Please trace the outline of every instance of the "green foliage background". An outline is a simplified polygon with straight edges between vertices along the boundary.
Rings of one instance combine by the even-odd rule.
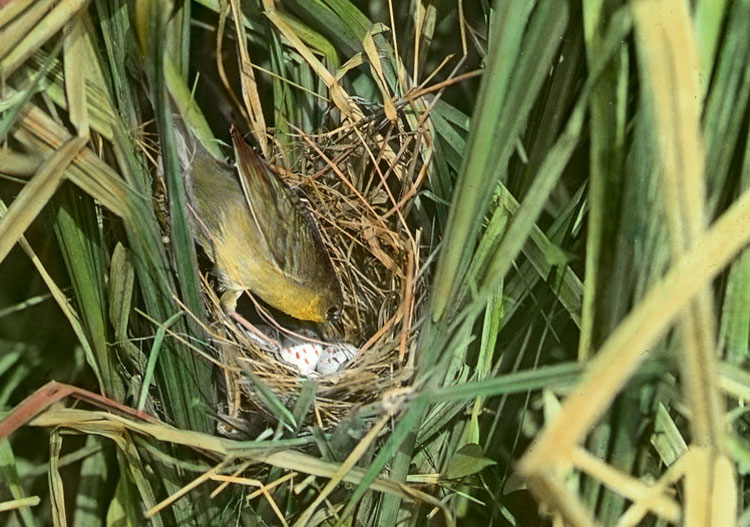
[[[2,525],[277,525],[280,519],[314,525],[543,525],[536,501],[515,469],[518,460],[610,334],[673,265],[659,160],[658,124],[642,63],[650,45],[634,36],[633,3],[603,0],[462,2],[354,2],[339,0],[242,2],[243,23],[235,25],[228,1],[69,0],[13,1],[0,8],[0,83],[0,197],[3,201],[0,239],[0,417],[49,380],[69,383],[159,415],[177,430],[174,435],[102,427],[102,423],[23,427],[0,441],[0,503],[32,497],[31,505],[0,513]],[[215,370],[196,350],[209,350],[206,334],[184,309],[204,316],[174,139],[171,100],[189,113],[192,90],[208,121],[196,117],[199,133],[226,130],[229,108],[213,58],[217,27],[225,27],[224,58],[230,82],[240,94],[235,39],[244,32],[256,70],[263,110],[277,140],[292,159],[297,154],[290,134],[321,132],[335,103],[330,84],[290,40],[293,33],[348,94],[382,118],[385,92],[396,103],[411,134],[425,115],[432,143],[415,154],[430,168],[409,220],[430,228],[436,251],[426,259],[430,282],[426,303],[419,307],[418,361],[412,382],[392,405],[366,406],[331,431],[297,427],[310,409],[312,388],[303,388],[295,401],[281,401],[269,392],[264,400],[281,425],[263,438],[235,441],[215,437]],[[750,0],[688,2],[699,62],[700,110],[705,156],[705,214],[710,224],[747,190],[750,175],[748,95],[750,91]],[[682,341],[669,334],[654,344],[649,356],[586,439],[586,450],[644,483],[656,480],[692,443],[679,365]],[[743,251],[713,283],[711,316],[718,330],[716,383],[728,392],[730,426],[721,440],[735,467],[740,525],[750,525],[745,484],[750,446],[743,402],[750,388],[746,367],[750,326],[750,261]],[[206,483],[146,521],[144,512],[220,462],[228,474],[251,461],[267,486],[293,469],[319,476],[298,494],[280,485],[272,502],[237,484],[215,498]],[[575,470],[565,481],[600,525],[614,525],[628,506],[627,491]],[[153,171],[138,141],[146,130],[160,144],[172,241],[165,246],[154,202]],[[309,507],[352,452],[358,454],[350,479],[334,488],[325,505]],[[425,493],[418,497],[377,478],[384,475]],[[424,83],[443,88],[411,99]],[[368,440],[365,434],[379,423],[383,432]],[[651,515],[642,525],[668,525]]]

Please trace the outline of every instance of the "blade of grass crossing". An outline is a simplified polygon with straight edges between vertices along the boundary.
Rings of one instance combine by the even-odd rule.
[[[42,2],[36,2],[33,0],[18,0],[10,3],[6,3],[0,13],[0,29],[11,23],[31,5],[35,6]]]
[[[95,0],[98,16],[98,27],[102,31],[104,47],[106,51],[106,60],[101,60],[108,68],[108,80],[111,84],[114,97],[113,106],[118,107],[118,113],[126,123],[127,129],[134,131],[141,121],[136,108],[137,99],[134,93],[134,88],[126,75],[125,68],[129,60],[138,55],[128,13],[128,6],[124,0]]]
[[[146,369],[143,376],[141,389],[136,408],[140,411],[144,411],[148,390],[152,383],[157,360],[161,346],[167,330],[180,317],[185,313],[182,312],[176,313],[159,326],[150,351]]]
[[[47,271],[38,257],[24,237],[20,237],[19,245],[29,258],[67,319],[81,346],[88,362],[92,367],[100,385],[104,384],[99,371],[96,357],[79,317],[78,313],[74,311],[63,291],[57,285]],[[4,380],[3,392],[0,392],[0,407],[7,400],[15,384],[22,380],[18,377],[13,377]],[[0,199],[0,219],[6,213],[7,209],[4,203]],[[24,368],[19,365],[14,371],[17,375],[23,372]]]
[[[475,381],[481,381],[489,377],[494,359],[495,348],[503,314],[502,288],[499,288],[488,304],[482,331],[482,337],[477,365],[474,373]],[[478,395],[474,400],[472,406],[471,416],[466,425],[462,446],[471,443],[480,443],[479,415],[484,408],[485,398]]]
[[[173,281],[161,241],[153,208],[141,198],[134,196],[130,204],[131,212],[125,224],[133,255],[132,261],[136,272],[137,281],[148,313],[157,320],[166,320],[178,310],[172,301],[174,288]],[[211,400],[209,365],[195,356],[194,352],[169,338],[162,351],[157,372],[159,380],[158,385],[167,414],[177,426],[206,431],[211,429],[211,425],[205,413],[193,404],[193,399]],[[140,181],[148,175],[138,175],[143,166],[135,156],[135,147],[130,142],[130,138],[117,126],[114,133],[122,146],[120,150],[121,168],[130,173],[129,180]],[[176,332],[186,332],[188,328],[179,321]]]
[[[117,359],[110,351],[108,344],[111,340],[106,317],[108,310],[107,302],[106,277],[108,265],[104,251],[102,233],[93,200],[82,194],[68,183],[61,190],[56,198],[57,209],[54,218],[54,229],[71,281],[82,324],[86,331],[86,336],[94,352],[95,370],[100,372],[104,393],[120,402],[124,399],[126,389],[118,371]]]
[[[17,45],[10,48],[10,52],[0,61],[0,67],[5,79],[9,77],[38,49],[42,46],[67,24],[86,4],[86,0],[62,0],[30,31],[28,31]]]
[[[709,191],[707,208],[708,214],[713,215],[723,199],[732,174],[731,168],[737,148],[741,141],[743,124],[746,120],[746,114],[750,92],[747,88],[750,84],[750,38],[742,21],[750,17],[750,0],[742,0],[732,3],[727,24],[726,36],[716,59],[716,70],[711,81],[711,88],[706,95],[703,122],[706,150],[707,184]]]
[[[563,133],[548,153],[518,211],[494,255],[481,285],[475,305],[477,310],[483,306],[482,299],[486,299],[512,266],[515,257],[523,246],[529,234],[534,228],[536,219],[543,208],[547,197],[556,183],[578,143],[582,129],[591,89],[611,57],[619,47],[621,41],[630,29],[629,19],[621,12],[622,16],[613,17],[612,29],[608,33],[603,45],[603,52],[599,61],[595,64],[566,125]]]
[[[105,451],[101,449],[95,453],[85,458],[81,464],[80,471],[80,478],[81,484],[75,495],[75,514],[72,523],[73,527],[97,527],[105,525],[108,494],[109,490],[106,484],[110,475],[108,471],[107,455]],[[101,439],[90,434],[86,439],[87,446],[95,446]]]
[[[750,355],[750,251],[745,250],[737,260],[732,264],[729,274],[723,306],[721,319],[720,340],[725,347],[727,360],[736,364],[743,364]],[[740,189],[745,192],[750,186],[750,135],[748,135],[745,150],[745,156],[740,177]]]
[[[168,14],[165,30],[166,38],[165,56],[174,64],[182,79],[186,82],[189,71],[189,64],[191,36],[190,30],[192,6],[191,0],[170,0],[165,3],[165,9]]]
[[[361,41],[362,35],[358,34],[351,26],[327,5],[319,0],[291,0],[285,3],[285,7],[297,15],[299,19],[309,21],[312,27],[328,37],[333,45],[333,49],[338,50],[342,58],[346,59],[362,51]],[[351,6],[347,6],[345,10],[356,9]],[[314,46],[314,42],[307,42]]]
[[[55,46],[42,65],[31,80],[27,81],[28,85],[21,88],[15,99],[15,105],[9,110],[5,108],[0,119],[0,141],[4,141],[8,133],[16,122],[16,118],[35,94],[44,89],[44,83],[41,82],[45,77],[62,50],[63,42],[61,39]],[[12,100],[9,96],[9,100]]]
[[[88,66],[84,66],[87,61],[85,42],[86,35],[82,15],[78,14],[64,27],[64,71],[66,98],[68,105],[68,117],[78,132],[78,136],[88,139],[89,131],[88,108],[86,98],[86,81]]]
[[[608,240],[615,240],[616,217],[619,212],[611,210],[621,192],[624,152],[625,128],[625,93],[617,87],[624,81],[627,85],[627,78],[622,79],[622,72],[627,73],[627,58],[620,55],[609,61],[607,66],[592,91],[590,106],[591,115],[590,156],[591,173],[589,179],[589,215],[587,225],[586,272],[581,332],[578,354],[580,360],[585,360],[592,349],[597,348],[602,336],[595,333],[595,328],[601,328],[594,316],[599,311],[597,304],[607,300],[609,295],[602,295],[599,289],[601,268],[611,268],[607,255],[615,254],[605,246]],[[584,26],[589,69],[601,61],[602,43],[606,33],[606,24],[610,19],[615,3],[602,0],[584,1]],[[606,334],[610,329],[605,327],[597,330]]]
[[[23,500],[26,496],[17,469],[17,462],[10,444],[9,439],[0,439],[0,474],[12,497],[16,500]],[[30,507],[25,506],[19,508],[16,513],[18,517],[18,522],[25,527],[33,527],[37,525],[34,519],[34,515]],[[3,514],[11,516],[10,512]]]
[[[34,177],[24,187],[9,207],[0,224],[0,263],[4,260],[10,250],[17,242],[20,237],[48,202],[63,180],[65,168],[69,165],[85,143],[82,139],[77,138],[69,141],[42,164]]]
[[[440,320],[449,304],[454,298],[457,286],[462,280],[474,247],[473,242],[478,232],[487,206],[499,172],[505,171],[507,160],[512,152],[522,123],[547,72],[540,64],[549,64],[563,34],[567,23],[567,10],[562,12],[543,4],[533,13],[527,32],[525,21],[533,4],[507,4],[508,13],[497,13],[502,16],[491,37],[489,65],[483,81],[476,115],[482,116],[473,122],[465,162],[449,217],[447,230],[434,284],[431,311],[432,320],[437,322],[436,335],[444,332],[439,329],[446,324]],[[435,363],[440,346],[421,347],[419,368],[425,373]],[[399,505],[397,498],[385,497],[383,507],[387,514],[381,517],[383,522],[395,521]],[[441,359],[442,367],[436,367],[436,378],[444,379],[449,363]],[[435,342],[427,327],[421,342]],[[398,422],[392,437],[406,439],[397,432],[404,423]],[[512,105],[513,118],[503,119],[503,110],[510,111]],[[408,467],[408,459],[398,459],[400,468]],[[511,65],[508,56],[519,56],[518,63]],[[382,451],[373,463],[375,467],[383,454]],[[518,27],[511,22],[519,23],[518,17],[525,22]],[[470,323],[475,316],[468,316],[465,323]],[[516,68],[511,79],[510,67]],[[412,449],[408,446],[403,449],[407,453]],[[500,155],[488,155],[499,150]],[[458,238],[462,243],[451,244]],[[507,60],[498,63],[501,56]],[[495,291],[499,282],[494,282]],[[493,148],[497,142],[500,148]]]
[[[291,149],[293,143],[289,135],[290,131],[289,123],[300,123],[298,112],[303,108],[301,98],[305,96],[300,93],[295,97],[288,85],[281,79],[290,78],[294,74],[286,67],[287,63],[284,59],[284,51],[280,39],[277,34],[269,29],[267,37],[270,43],[271,67],[281,78],[274,77],[272,80],[274,107],[275,136],[288,160],[293,164],[296,158],[295,154]]]
[[[152,13],[151,34],[153,45],[151,60],[151,70],[152,96],[155,103],[155,109],[160,138],[162,159],[168,191],[171,227],[171,242],[180,290],[187,307],[200,319],[204,319],[203,306],[199,291],[196,251],[188,220],[186,191],[174,140],[173,118],[164,71],[166,52],[169,48],[169,43],[159,38],[163,13],[155,6]],[[188,317],[188,324],[196,336],[202,333],[192,317]]]
[[[715,61],[715,52],[719,43],[722,25],[726,10],[726,0],[698,0],[695,5],[694,16],[695,31],[698,42],[698,48],[701,71],[701,91],[705,95],[709,87]]]
[[[448,217],[442,250],[438,261],[431,301],[431,318],[436,321],[441,318],[450,301],[455,284],[461,283],[481,221],[491,196],[486,190],[493,188],[496,174],[493,167],[504,165],[515,143],[516,136],[500,138],[498,134],[503,110],[507,102],[506,96],[520,52],[525,26],[534,2],[512,2],[503,5],[495,16],[497,20],[493,25],[494,32],[490,36],[490,46],[488,52],[488,64],[483,76],[470,134],[464,157],[464,162],[454,193],[453,201]]]
[[[591,168],[589,179],[588,194],[589,209],[587,225],[586,258],[581,333],[579,338],[578,359],[584,362],[625,313],[626,306],[612,306],[621,295],[611,294],[613,288],[627,288],[627,280],[614,284],[610,278],[616,256],[617,232],[623,193],[626,97],[628,93],[618,87],[627,86],[628,56],[621,53],[610,60],[592,90],[590,101],[591,126],[589,160]],[[593,0],[584,2],[584,24],[587,60],[590,69],[601,61],[602,41],[606,38],[607,24],[617,6],[613,1]],[[601,519],[606,518],[605,525],[614,523],[624,503],[620,497],[606,488],[595,478],[582,474],[582,498],[592,512],[600,505]],[[610,450],[619,452],[628,447],[621,432],[622,424],[618,419],[610,418],[600,425],[587,440],[587,448],[598,457],[608,459]],[[622,459],[621,469],[632,460]],[[618,408],[626,409],[619,400]]]
[[[54,527],[67,527],[64,492],[64,483],[59,470],[59,461],[62,448],[62,435],[61,430],[55,429],[50,436],[50,454],[48,476],[48,483],[50,494],[52,513],[52,521]]]

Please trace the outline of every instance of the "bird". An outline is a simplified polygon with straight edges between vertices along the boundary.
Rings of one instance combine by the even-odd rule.
[[[234,166],[217,159],[199,142],[178,126],[178,147],[185,177],[188,200],[193,210],[193,226],[196,239],[215,266],[223,293],[221,299],[222,308],[229,313],[235,312],[238,299],[246,289],[260,298],[267,304],[301,321],[328,322],[337,320],[343,311],[343,297],[340,284],[314,218],[299,196],[285,185],[266,162],[259,157],[234,125],[230,130],[235,156]]]

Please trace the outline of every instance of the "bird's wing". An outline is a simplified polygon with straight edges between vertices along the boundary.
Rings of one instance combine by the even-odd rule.
[[[242,137],[238,130],[233,127],[231,131],[240,181],[250,211],[259,233],[275,263],[284,274],[302,283],[328,271],[330,261],[326,253],[318,230],[312,217],[299,198],[288,189],[258,156]]]

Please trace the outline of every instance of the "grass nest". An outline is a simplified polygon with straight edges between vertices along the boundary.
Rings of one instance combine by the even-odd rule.
[[[413,353],[420,324],[419,308],[425,293],[423,266],[430,249],[428,239],[416,219],[414,203],[427,171],[420,157],[425,147],[425,132],[407,133],[397,123],[369,118],[357,126],[342,127],[318,136],[300,135],[296,137],[300,161],[288,169],[279,169],[281,162],[274,163],[279,177],[305,200],[316,220],[342,286],[344,297],[344,311],[340,321],[315,328],[327,340],[348,342],[359,350],[355,358],[335,373],[318,377],[313,411],[308,418],[323,427],[336,423],[355,408],[379,399],[386,393],[404,386],[411,377],[415,358]],[[232,422],[257,423],[256,416],[261,415],[267,423],[277,419],[259,392],[255,378],[268,387],[284,402],[294,399],[305,379],[298,371],[261,348],[245,329],[222,313],[215,288],[206,283],[204,289],[213,319],[219,322],[213,326],[215,341],[219,342],[226,387],[226,411]],[[261,308],[256,301],[257,312],[263,313],[263,324],[286,326],[285,322]]]

